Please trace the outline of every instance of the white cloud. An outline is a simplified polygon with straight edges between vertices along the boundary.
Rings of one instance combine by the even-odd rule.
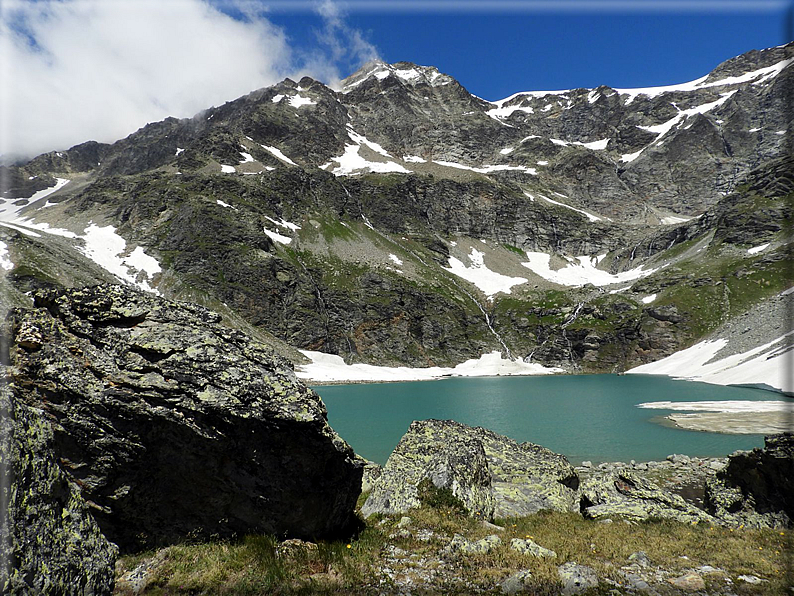
[[[301,58],[304,65],[303,70],[325,81],[330,87],[337,88],[339,81],[353,72],[364,63],[380,58],[375,46],[366,40],[362,32],[347,25],[344,19],[344,15],[338,3],[328,0],[312,4],[313,10],[322,18],[323,27],[315,33],[320,46],[317,50],[305,53]]]
[[[348,28],[331,2],[318,6],[325,23],[320,47],[312,50],[290,48],[286,32],[270,23],[263,11],[246,2],[223,2],[225,12],[203,0],[4,0],[0,20],[0,155],[34,155],[48,150],[63,149],[88,140],[112,142],[151,122],[170,116],[189,117],[213,105],[218,105],[299,72],[329,82],[338,77],[337,62],[364,57],[371,48],[358,31]]]

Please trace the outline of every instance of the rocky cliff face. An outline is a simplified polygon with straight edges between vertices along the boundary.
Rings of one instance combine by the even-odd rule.
[[[794,44],[736,57],[697,81],[669,87],[638,90],[600,88],[521,93],[492,103],[471,95],[449,75],[408,63],[366,65],[335,91],[311,79],[287,80],[187,119],[156,122],[109,146],[88,142],[66,151],[49,153],[3,171],[0,255],[9,254],[4,294],[18,304],[30,303],[23,293],[37,287],[78,287],[112,277],[233,313],[295,347],[338,354],[348,360],[390,365],[450,365],[492,351],[570,370],[615,371],[658,359],[700,338],[786,288],[792,188],[788,125]]]
[[[14,398],[13,391],[4,382],[0,389],[0,507],[3,516],[0,525],[0,591],[9,595],[46,594],[73,594],[83,596],[102,596],[112,593],[114,581],[114,564],[119,550],[103,536],[78,488],[61,469],[54,449],[52,431],[41,413]]]
[[[52,427],[54,452],[66,478],[75,483],[104,534],[124,551],[191,538],[240,535],[253,532],[315,538],[345,534],[354,522],[353,509],[361,487],[361,465],[348,445],[328,427],[324,405],[314,392],[296,381],[289,365],[264,346],[237,331],[222,326],[219,315],[199,307],[171,302],[120,286],[101,286],[78,290],[37,292],[33,309],[15,310],[12,315],[11,381],[17,400],[41,411],[39,423]]]

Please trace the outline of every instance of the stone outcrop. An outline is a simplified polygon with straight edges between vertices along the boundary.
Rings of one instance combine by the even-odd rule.
[[[794,434],[788,432],[765,437],[765,446],[748,452],[739,452],[729,456],[727,466],[706,483],[706,507],[717,517],[725,522],[753,527],[789,527],[794,516]]]
[[[584,481],[581,488],[581,511],[586,518],[603,519],[618,516],[628,520],[639,521],[651,518],[670,519],[686,523],[713,520],[710,516],[700,509],[688,503],[680,496],[662,489],[652,482],[625,469],[594,476]]]
[[[0,387],[0,515],[0,593],[10,595],[45,594],[70,594],[84,596],[102,596],[112,593],[114,582],[114,566],[118,549],[102,535],[78,489],[61,470],[53,450],[52,434],[49,423],[36,411],[12,398],[12,390],[3,383]]]
[[[421,504],[420,486],[429,480],[437,489],[450,491],[472,515],[482,515],[485,519],[524,516],[542,510],[571,511],[577,508],[576,490],[578,486],[578,477],[567,459],[540,446],[528,443],[521,444],[483,428],[474,428],[452,421],[426,420],[413,422],[393,452],[362,509],[364,515],[404,512]]]
[[[125,551],[195,537],[226,536],[258,532],[297,537],[328,537],[347,532],[354,520],[354,506],[360,491],[362,469],[351,448],[328,426],[325,407],[317,394],[296,380],[288,364],[245,334],[222,326],[219,315],[197,306],[173,302],[119,286],[101,286],[79,290],[41,291],[34,295],[35,308],[12,311],[11,374],[16,395],[27,405],[40,409],[53,430],[53,449],[66,475],[78,485],[103,533]]]

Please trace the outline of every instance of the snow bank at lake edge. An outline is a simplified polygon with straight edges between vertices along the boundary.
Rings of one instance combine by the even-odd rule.
[[[454,367],[431,367],[423,368],[401,367],[386,367],[359,363],[355,364],[347,364],[340,356],[313,351],[299,350],[313,362],[296,367],[296,375],[302,380],[314,383],[330,382],[334,383],[385,382],[432,380],[448,377],[474,377],[530,375],[546,375],[564,372],[558,368],[550,368],[517,360],[504,359],[500,352],[496,351],[483,355],[477,359],[470,359]]]
[[[788,349],[793,331],[774,340],[745,352],[714,360],[719,352],[729,343],[727,339],[705,340],[660,360],[630,369],[626,374],[655,374],[722,385],[757,385],[794,395],[794,387],[789,371],[792,364],[792,352]]]

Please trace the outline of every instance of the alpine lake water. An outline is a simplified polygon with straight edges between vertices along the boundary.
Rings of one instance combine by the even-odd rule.
[[[698,401],[731,400],[764,401],[785,399],[781,394],[749,387],[724,386],[645,375],[563,375],[534,377],[449,378],[433,381],[314,386],[327,406],[329,423],[360,455],[383,465],[412,421],[431,418],[450,419],[472,426],[482,426],[520,442],[529,441],[565,455],[575,466],[587,459],[595,463],[607,461],[642,461],[661,460],[673,453],[704,457],[726,456],[736,450],[763,446],[763,435],[742,435],[684,430],[667,423],[664,417],[673,411],[639,408],[636,404],[655,401]]]

